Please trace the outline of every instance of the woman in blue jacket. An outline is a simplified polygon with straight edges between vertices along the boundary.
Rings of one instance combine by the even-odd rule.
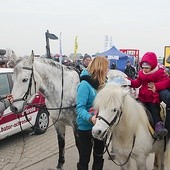
[[[96,123],[96,117],[95,112],[92,108],[94,99],[95,99],[97,91],[105,84],[108,70],[108,60],[104,57],[96,57],[96,58],[92,60],[87,69],[83,70],[83,71],[80,76],[81,81],[79,85],[77,90],[76,109],[78,114],[77,119],[78,128],[80,144],[80,154],[79,161],[77,165],[77,169],[80,170],[88,170],[88,166],[90,159],[91,152],[93,146],[93,161],[92,170],[102,170],[104,161],[102,153],[103,153],[104,149],[104,145],[103,141],[100,141],[92,137],[92,133],[91,133],[93,125]]]

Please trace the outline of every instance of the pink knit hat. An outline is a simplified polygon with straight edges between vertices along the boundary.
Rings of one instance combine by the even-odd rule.
[[[142,63],[142,69],[143,67],[147,68],[151,68],[151,65],[149,63],[145,62]]]

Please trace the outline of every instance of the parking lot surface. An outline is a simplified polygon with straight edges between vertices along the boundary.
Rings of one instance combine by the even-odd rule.
[[[0,142],[0,170],[55,170],[56,168],[58,156],[59,148],[58,150],[57,136],[54,128],[53,126],[48,129],[46,133],[41,135],[29,135],[29,131],[24,132],[24,134],[20,133],[16,135],[7,138],[1,141]],[[77,150],[75,146],[72,130],[70,127],[67,127],[66,134],[66,151],[65,156],[66,161],[64,165],[64,170],[76,170],[76,166],[78,159],[78,154]],[[104,166],[104,170],[120,170],[121,168],[115,165],[112,161],[108,160],[108,156],[106,153],[104,156],[105,161]],[[153,158],[153,154],[151,154],[147,161],[147,168],[148,170],[152,170]],[[135,170],[135,165],[133,165],[131,170]],[[90,161],[89,170],[91,170],[91,163]]]

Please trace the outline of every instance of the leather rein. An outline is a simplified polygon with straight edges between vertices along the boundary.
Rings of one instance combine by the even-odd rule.
[[[40,104],[35,104],[27,103],[27,99],[29,94],[31,94],[32,81],[34,81],[35,91],[36,93],[36,83],[34,75],[33,66],[32,68],[28,67],[23,67],[23,69],[30,70],[31,70],[31,73],[29,81],[28,88],[26,92],[23,96],[24,97],[20,98],[16,99],[12,102],[23,101],[27,104],[25,105],[32,106],[39,108],[45,108],[47,110],[59,110],[58,118],[56,120],[52,125],[47,128],[49,128],[56,123],[59,119],[62,109],[66,109],[75,108],[75,106],[63,107],[62,108],[63,104],[63,96],[64,92],[63,88],[64,84],[64,76],[63,65],[62,67],[62,84],[61,99],[60,107],[52,108],[48,108],[44,106],[43,106]],[[24,115],[27,121],[33,126],[28,118],[26,113],[24,111]],[[22,129],[21,125],[20,123],[20,128]],[[18,117],[19,119],[19,116]]]
[[[112,134],[111,134],[108,144],[106,143],[107,141],[107,139],[103,140],[105,141],[105,147],[108,154],[111,160],[118,166],[123,166],[128,163],[128,162],[130,158],[135,144],[136,136],[136,135],[133,136],[133,140],[131,149],[126,161],[124,163],[120,164],[119,164],[113,159],[112,158],[112,157],[109,151],[109,147],[112,136]],[[118,110],[115,116],[111,122],[108,122],[106,119],[99,115],[97,115],[97,117],[100,121],[100,119],[104,121],[108,126],[108,129],[105,131],[108,131],[115,123],[117,120],[116,127],[120,121],[120,119],[122,115],[122,111]]]

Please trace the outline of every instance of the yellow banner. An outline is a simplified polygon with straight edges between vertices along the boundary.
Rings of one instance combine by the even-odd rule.
[[[78,47],[77,37],[77,35],[75,39],[74,50],[74,63],[76,60]]]
[[[165,46],[164,55],[165,63],[164,61],[165,65],[164,63],[165,67],[170,67],[170,64],[166,62],[167,59],[170,55],[170,46]]]

